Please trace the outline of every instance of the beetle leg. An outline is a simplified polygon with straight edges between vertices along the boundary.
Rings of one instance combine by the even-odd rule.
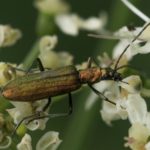
[[[65,117],[71,114],[72,114],[73,109],[72,98],[72,97],[71,93],[68,93],[69,99],[69,111],[67,113],[63,113],[53,114],[41,115],[41,112],[37,112],[34,114],[23,118],[16,126],[14,131],[12,135],[14,135],[19,126],[25,121],[28,120],[26,124],[28,124],[33,121],[36,120],[41,119],[48,118],[52,119],[51,118],[61,117]],[[48,102],[44,107],[42,112],[46,110],[51,103],[51,99],[49,96]]]
[[[94,59],[90,57],[89,56],[87,64],[87,68],[91,68],[92,66],[92,62],[96,63],[94,64],[99,67],[99,63]]]
[[[33,121],[39,119],[49,118],[64,117],[69,116],[71,113],[72,115],[73,109],[72,97],[71,93],[68,93],[69,99],[69,111],[67,113],[63,113],[53,114],[42,115],[38,114],[40,115],[35,114],[30,117],[27,118],[23,120],[20,124],[24,121],[24,120],[29,119],[27,123],[28,124]]]
[[[73,110],[73,108],[72,97],[71,93],[68,94],[69,98],[69,108],[68,115],[72,114]]]
[[[63,113],[67,115],[65,116],[72,114],[73,110],[72,96],[71,93],[68,93],[69,101],[69,109],[68,113]],[[51,102],[51,97],[48,98],[48,103],[44,106],[43,111],[44,111],[50,106]]]
[[[29,119],[27,123],[25,124],[28,124],[33,121],[36,120],[47,118],[51,118],[49,119],[59,117],[65,117],[71,114],[67,113],[59,113],[57,114],[50,114],[38,116],[36,116],[36,114],[31,118],[32,119],[26,118],[24,121],[27,119]],[[34,116],[35,116],[35,117],[34,118]],[[22,123],[22,122],[21,121],[21,123]]]
[[[87,68],[91,68],[92,63],[92,59],[93,58],[89,57],[87,63]]]
[[[40,59],[40,58],[35,59],[37,60],[38,65],[41,72],[45,70],[45,69]],[[47,111],[45,110],[50,106],[51,102],[51,96],[50,98],[49,96],[48,101],[44,107],[43,106],[43,111]]]
[[[48,101],[44,107],[43,106],[43,111],[46,111],[47,109],[51,104],[51,96],[50,98],[49,96]]]
[[[16,131],[19,127],[24,121],[29,119],[32,118],[37,117],[35,116],[40,116],[40,112],[36,112],[36,114],[34,114],[24,117],[16,126],[12,134],[12,137],[14,135]]]
[[[45,70],[43,65],[40,59],[41,58],[37,58],[36,60],[38,64],[38,66],[41,72]]]
[[[90,84],[87,85],[93,90],[93,92],[97,94],[98,96],[103,97],[104,100],[114,105],[116,105],[116,103],[110,100],[102,93],[96,89]]]

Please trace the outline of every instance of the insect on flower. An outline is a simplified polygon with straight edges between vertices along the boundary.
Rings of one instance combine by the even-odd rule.
[[[125,53],[132,43],[138,39],[138,38],[143,32],[150,24],[149,22],[148,24],[144,26],[137,36],[133,39],[131,43],[126,46],[126,47],[119,57],[113,69],[110,67],[104,68],[98,67],[100,66],[92,67],[92,60],[93,59],[89,58],[87,64],[87,68],[86,68],[82,70],[77,70],[75,66],[71,65],[69,66],[63,67],[53,70],[51,69],[45,70],[39,58],[37,58],[38,64],[39,64],[39,68],[41,72],[37,73],[29,73],[23,76],[10,81],[10,82],[3,87],[2,92],[3,97],[12,101],[29,102],[31,102],[39,100],[44,98],[48,98],[48,100],[47,104],[43,107],[43,111],[44,111],[48,108],[51,103],[51,97],[57,96],[59,95],[68,94],[69,100],[69,109],[68,113],[53,114],[43,115],[39,112],[30,116],[24,117],[17,126],[16,130],[22,122],[27,119],[29,119],[29,123],[30,122],[36,119],[41,119],[46,117],[50,117],[50,118],[70,115],[72,112],[72,97],[71,92],[72,92],[78,89],[83,85],[81,84],[87,84],[97,95],[101,96],[105,100],[115,105],[117,104],[113,102],[106,97],[100,92],[96,89],[93,86],[94,83],[97,83],[103,80],[110,80],[119,81],[123,82],[121,74],[117,71],[125,66],[118,67],[119,62],[124,53]]]

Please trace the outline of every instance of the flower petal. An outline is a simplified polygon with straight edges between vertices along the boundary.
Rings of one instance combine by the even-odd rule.
[[[12,138],[8,136],[6,136],[5,139],[4,144],[2,143],[0,143],[0,149],[9,149],[9,148],[12,143]],[[0,132],[0,134],[1,134],[1,133]]]
[[[20,30],[16,29],[13,29],[11,26],[7,25],[0,25],[0,47],[3,47],[10,46],[16,43],[17,40],[21,38],[21,34]]]
[[[45,53],[45,51],[49,51],[53,49],[56,45],[58,41],[58,39],[56,35],[50,36],[46,35],[48,36],[44,36],[40,39],[39,44],[39,48],[41,53]]]
[[[128,113],[129,121],[130,119],[131,124],[138,122],[142,124],[142,123],[145,124],[145,121],[147,113],[147,107],[144,99],[138,94],[129,94],[128,97],[128,99],[126,103],[126,109]]]
[[[77,15],[74,14],[70,15],[65,14],[61,14],[61,15],[56,16],[55,21],[58,26],[62,32],[64,32],[66,34],[74,36],[78,35],[79,31],[79,25],[78,25],[80,21]]]
[[[135,93],[139,93],[141,89],[142,85],[142,82],[139,76],[135,75],[131,75],[133,76],[128,76],[130,77],[124,78],[122,81],[124,82],[119,82],[119,85],[123,88],[130,93],[133,93],[131,94]]]
[[[36,150],[42,150],[40,149],[45,150],[56,150],[62,141],[62,140],[59,139],[59,133],[54,131],[50,131],[48,132],[41,137],[36,146]]]
[[[55,15],[60,14],[65,12],[69,12],[68,11],[70,8],[68,4],[61,0],[39,0],[41,1],[37,0],[35,2],[35,6],[39,11],[48,15]]]
[[[109,103],[104,101],[103,104],[102,110],[100,111],[102,118],[105,122],[106,123],[109,125],[111,125],[111,122],[119,119],[123,119],[123,120],[127,119],[127,114],[125,110],[123,109],[116,109],[116,106],[113,105]]]
[[[21,141],[17,146],[17,150],[32,150],[32,143],[31,145],[32,140],[30,135],[29,134],[25,134]]]

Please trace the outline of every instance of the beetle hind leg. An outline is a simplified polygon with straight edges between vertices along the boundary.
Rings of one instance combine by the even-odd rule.
[[[72,96],[71,93],[68,93],[69,101],[69,109],[67,113],[58,113],[54,114],[40,115],[42,114],[36,115],[38,114],[32,115],[31,120],[30,118],[26,118],[29,119],[27,123],[28,124],[33,121],[36,120],[41,119],[48,118],[52,119],[51,118],[61,117],[65,117],[68,116],[72,114],[73,110]],[[45,106],[44,108],[46,108]]]
[[[51,118],[49,119],[59,117],[65,117],[71,115],[73,111],[73,108],[72,97],[71,93],[68,93],[69,101],[69,109],[67,113],[63,113],[49,114],[43,115],[42,113],[48,108],[51,103],[51,99],[49,96],[48,102],[43,108],[43,110],[41,111],[36,112],[36,113],[29,116],[24,117],[16,126],[14,131],[12,135],[14,135],[16,131],[23,122],[26,121],[25,124],[27,124],[27,125],[31,122],[35,120],[47,118]]]

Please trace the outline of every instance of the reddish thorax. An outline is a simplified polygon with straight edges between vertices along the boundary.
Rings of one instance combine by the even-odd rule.
[[[100,68],[93,67],[91,68],[90,68],[82,70],[79,71],[79,76],[81,83],[95,83],[99,81],[100,81],[100,80],[102,76],[103,72]]]

